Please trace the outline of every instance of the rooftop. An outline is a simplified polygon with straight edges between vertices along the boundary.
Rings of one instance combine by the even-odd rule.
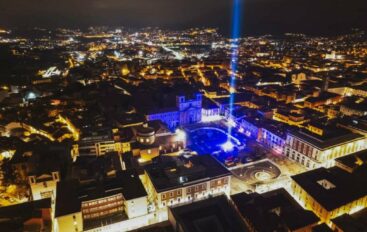
[[[209,232],[207,231],[216,232],[243,232],[248,231],[244,223],[241,218],[238,214],[236,210],[232,207],[227,198],[223,195],[217,197],[211,198],[186,205],[170,208],[172,215],[175,219],[177,224],[181,227],[183,232]]]
[[[0,207],[0,231],[23,231],[23,223],[30,219],[35,218],[44,218],[43,216],[42,209],[49,209],[51,212],[51,201],[50,197],[45,199],[35,201],[27,202],[10,206]]]
[[[107,177],[100,180],[92,179],[85,183],[81,183],[77,180],[61,181],[57,183],[57,191],[55,217],[63,216],[77,212],[80,212],[81,204],[82,201],[87,201],[114,195],[120,193],[122,194],[125,200],[129,200],[143,197],[148,195],[137,173],[133,170],[127,170],[125,171],[117,172],[115,177]]]
[[[157,192],[161,192],[176,188],[183,186],[190,185],[202,181],[231,175],[231,173],[218,161],[210,155],[204,155],[200,156],[195,156],[188,159],[181,157],[158,157],[154,160],[152,164],[145,165],[145,170],[149,176]]]
[[[321,136],[313,133],[306,130],[295,130],[290,132],[290,134],[316,147],[321,150],[325,150],[332,147],[360,139],[362,139],[365,137],[363,135],[355,133],[353,133],[348,130],[340,128],[335,128],[335,129],[327,131],[325,131],[329,133],[325,133],[327,134]]]
[[[316,226],[315,225],[312,229],[312,232],[333,232],[333,230],[328,227],[325,223],[321,223],[323,224],[320,224]]]
[[[284,229],[292,231],[300,229],[310,225],[316,224],[319,220],[317,216],[310,211],[305,210],[299,205],[295,201],[284,189],[278,189],[261,195],[256,193],[250,194],[242,193],[236,194],[231,196],[232,200],[243,217],[250,221],[257,231],[261,231],[268,232],[284,230]],[[264,223],[265,220],[268,223]]]
[[[110,196],[115,194],[122,193],[125,200],[135,199],[142,197],[147,196],[146,192],[137,173],[133,170],[124,170],[126,171],[117,172],[115,177],[107,177],[101,180],[94,179],[84,184],[79,184],[78,192],[78,196],[81,201],[85,201]]]
[[[367,216],[367,212],[365,209],[364,212],[360,213],[360,215],[354,215],[344,214],[336,218],[332,219],[333,224],[343,231],[352,232],[366,232],[367,230],[367,220],[366,222]]]
[[[339,119],[338,124],[339,125],[359,131],[363,133],[367,133],[367,122],[366,117],[364,118],[358,118],[346,117],[341,118],[343,119]]]
[[[333,210],[351,202],[364,196],[367,194],[367,170],[364,166],[351,173],[337,167],[334,167],[329,169],[321,168],[293,176],[292,179],[323,207],[329,211]]]
[[[76,180],[69,180],[67,181],[61,181],[57,182],[56,193],[55,214],[55,218],[64,216],[72,214],[78,212],[80,212],[81,208],[81,203],[79,199],[78,200],[77,191],[78,181]]]
[[[324,92],[317,97],[311,97],[306,100],[308,102],[312,103],[316,103],[320,101],[325,101],[329,99],[336,98],[334,97],[339,97],[340,95],[334,93],[328,92]]]
[[[362,151],[347,155],[347,156],[340,157],[335,160],[338,163],[353,170],[354,170],[364,164],[367,164],[367,151],[365,150]]]

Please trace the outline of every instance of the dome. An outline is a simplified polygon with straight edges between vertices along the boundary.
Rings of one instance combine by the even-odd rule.
[[[139,127],[136,129],[136,133],[137,141],[142,144],[146,145],[150,145],[154,143],[155,141],[155,130],[147,125],[148,124],[144,124],[144,125]]]

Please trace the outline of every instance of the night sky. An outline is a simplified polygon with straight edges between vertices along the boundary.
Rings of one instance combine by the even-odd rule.
[[[0,0],[0,26],[15,27],[29,27],[38,26],[51,28],[60,26],[65,27],[84,27],[94,25],[123,26],[134,28],[150,26],[157,26],[172,29],[181,29],[189,27],[199,27],[204,26],[219,27],[223,33],[227,33],[230,27],[231,9],[232,0]],[[243,31],[247,34],[265,34],[270,33],[277,34],[287,32],[299,32],[324,35],[348,32],[353,26],[367,30],[367,0],[244,0],[243,23]]]

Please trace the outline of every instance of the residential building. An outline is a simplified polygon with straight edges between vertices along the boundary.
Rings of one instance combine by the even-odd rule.
[[[230,191],[231,177],[231,173],[218,161],[210,155],[203,155],[201,156],[194,156],[187,159],[183,157],[157,157],[152,164],[145,165],[145,184],[148,190],[149,200],[155,203],[157,208],[166,208],[166,207],[207,198],[207,197],[224,193],[229,195]]]
[[[332,222],[332,226],[333,231],[338,232],[351,232],[355,231],[362,232],[367,232],[367,209],[363,209],[363,210],[357,212],[353,214],[344,214],[331,220]]]
[[[283,154],[310,169],[317,168],[322,166],[329,167],[333,166],[336,158],[344,156],[365,149],[367,144],[366,137],[360,134],[357,134],[345,129],[339,128],[329,128],[323,129],[322,135],[303,129],[290,131],[287,133],[287,137],[285,147]]]
[[[185,205],[170,207],[169,210],[169,220],[175,232],[198,232],[206,231],[239,232],[244,232],[248,231],[245,224],[236,210],[225,195],[222,195]]]
[[[311,228],[319,222],[319,218],[312,212],[308,210],[304,210],[289,194],[285,189],[278,189],[263,194],[253,193],[252,194],[240,193],[231,196],[232,199],[235,206],[240,213],[249,231],[255,232],[276,231],[288,231],[301,232],[311,231]]]
[[[331,220],[344,214],[351,214],[367,207],[367,173],[366,165],[364,165],[355,170],[351,173],[338,167],[334,167],[327,169],[323,167],[293,176],[292,177],[291,192],[294,198],[301,203],[307,209],[311,210],[324,222],[330,226]]]
[[[32,197],[33,200],[40,200],[46,198],[50,198],[54,197],[54,196],[56,189],[57,182],[61,180],[60,179],[59,172],[56,171],[49,174],[46,173],[38,176],[30,176],[28,177],[29,185],[31,189]]]
[[[13,205],[9,206],[2,206],[0,209],[0,231],[39,231],[52,232],[52,219],[51,198],[44,198],[46,199],[36,200],[32,201]]]
[[[133,170],[129,170],[116,173],[116,176],[99,179],[93,179],[81,182],[75,179],[68,181],[58,182],[55,206],[55,231],[88,231],[93,232],[100,231],[100,229],[111,230],[118,228],[123,231],[134,229],[148,224],[148,207],[147,194],[143,186],[137,173]]]
[[[278,153],[282,154],[285,146],[286,137],[286,133],[285,128],[281,123],[271,122],[265,122],[267,123],[263,123],[263,126],[261,130],[261,133],[259,141],[263,144],[268,148]]]

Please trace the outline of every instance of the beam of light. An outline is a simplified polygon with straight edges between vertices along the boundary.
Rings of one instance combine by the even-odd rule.
[[[241,30],[241,14],[243,2],[245,0],[233,0],[232,18],[231,35],[231,58],[230,65],[231,73],[229,86],[231,90],[232,89],[235,90],[236,80],[236,75],[238,63],[238,56],[239,50],[238,52],[240,34]],[[235,96],[234,91],[230,93],[229,104],[229,117],[231,117],[233,110],[234,98]],[[232,133],[233,126],[229,125],[228,130],[228,138]],[[229,138],[227,139],[230,140]]]

